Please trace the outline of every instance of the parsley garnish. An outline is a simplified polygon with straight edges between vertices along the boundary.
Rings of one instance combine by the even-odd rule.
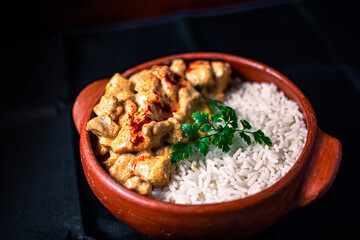
[[[236,133],[249,145],[252,143],[251,136],[252,135],[254,142],[261,144],[272,145],[270,138],[266,136],[261,130],[252,131],[252,126],[245,120],[240,120],[241,130],[238,125],[238,118],[234,109],[228,106],[224,106],[221,101],[209,99],[203,96],[203,97],[207,102],[214,114],[210,115],[208,112],[196,112],[192,114],[193,124],[186,123],[182,125],[182,129],[185,133],[185,136],[189,138],[190,141],[186,143],[178,142],[172,145],[171,148],[173,151],[170,156],[173,163],[188,158],[193,154],[192,148],[193,144],[202,155],[206,156],[209,151],[210,143],[215,145],[224,152],[230,151],[230,147],[233,143],[233,139]],[[206,136],[199,137],[204,134]]]

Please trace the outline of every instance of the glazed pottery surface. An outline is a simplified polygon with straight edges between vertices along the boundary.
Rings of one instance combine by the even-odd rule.
[[[163,202],[140,195],[127,189],[115,181],[101,166],[93,153],[90,141],[90,134],[86,129],[86,123],[93,116],[92,109],[105,91],[105,86],[109,79],[99,80],[87,86],[78,96],[73,106],[73,117],[75,125],[80,134],[80,152],[83,169],[87,180],[93,192],[100,201],[114,216],[127,225],[141,233],[154,238],[191,239],[225,239],[229,237],[238,239],[250,236],[264,229],[286,214],[290,210],[305,206],[320,198],[329,188],[334,181],[340,165],[342,153],[341,143],[319,129],[314,111],[309,101],[299,89],[287,78],[277,71],[261,63],[241,57],[222,53],[185,53],[153,60],[139,65],[124,72],[123,76],[127,77],[140,70],[156,64],[170,64],[172,59],[179,58],[189,61],[202,59],[207,60],[219,60],[227,62],[232,66],[234,72],[244,80],[255,82],[272,82],[289,98],[296,102],[304,116],[308,131],[307,140],[299,159],[286,175],[270,187],[254,195],[238,200],[223,203],[196,205],[183,205]]]

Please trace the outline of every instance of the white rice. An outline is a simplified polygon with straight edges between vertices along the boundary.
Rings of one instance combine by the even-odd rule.
[[[287,173],[295,163],[301,152],[306,141],[307,129],[303,120],[303,116],[295,102],[290,100],[272,84],[244,82],[227,92],[227,99],[224,104],[236,109],[238,118],[247,120],[254,128],[262,130],[271,140],[274,146],[270,147],[257,144],[247,146],[237,134],[229,153],[224,153],[218,148],[212,147],[206,158],[196,151],[190,158],[175,164],[169,185],[162,188],[153,188],[152,197],[161,200],[181,204],[195,204],[223,202],[242,198],[252,195],[272,185]]]

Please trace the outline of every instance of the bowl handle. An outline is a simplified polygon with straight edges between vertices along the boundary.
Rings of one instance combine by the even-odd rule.
[[[72,111],[73,120],[76,128],[80,134],[80,130],[83,123],[84,118],[90,107],[95,105],[105,90],[105,86],[109,79],[102,79],[104,80],[99,80],[94,82],[90,84],[81,91],[77,97],[74,103]]]
[[[341,161],[342,155],[342,146],[341,142],[337,139],[325,133],[319,129],[316,143],[312,153],[312,158],[308,167],[308,169],[305,173],[301,188],[300,187],[299,197],[297,203],[297,207],[302,207],[308,205],[313,202],[320,198],[330,187],[334,181],[339,169]]]

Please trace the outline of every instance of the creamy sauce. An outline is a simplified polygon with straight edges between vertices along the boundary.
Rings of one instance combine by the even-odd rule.
[[[127,79],[116,73],[106,86],[106,90],[100,101],[93,109],[96,116],[87,123],[87,129],[97,136],[93,142],[94,153],[103,159],[102,164],[111,176],[126,187],[143,195],[149,195],[153,186],[159,187],[169,184],[171,166],[170,157],[171,151],[170,146],[177,142],[186,142],[190,140],[183,134],[182,124],[194,121],[190,118],[193,112],[211,112],[194,85],[200,85],[202,93],[208,97],[224,100],[224,92],[231,80],[231,69],[229,64],[217,61],[196,61],[189,63],[188,69],[183,59],[175,59],[170,66],[163,65],[151,67],[134,74]]]

